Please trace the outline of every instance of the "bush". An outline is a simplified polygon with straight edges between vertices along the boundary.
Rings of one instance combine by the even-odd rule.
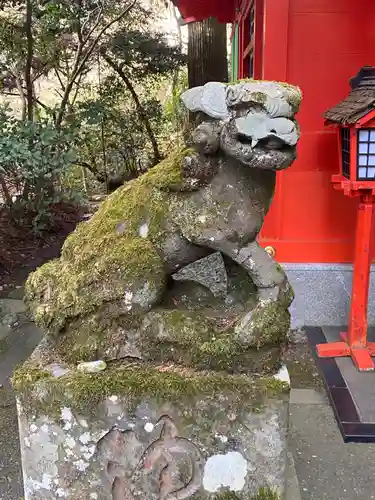
[[[0,116],[0,192],[3,202],[8,208],[13,219],[20,224],[31,223],[36,231],[41,231],[49,226],[51,215],[50,206],[62,199],[59,187],[61,178],[75,160],[75,153],[71,146],[73,139],[71,132],[59,132],[54,126],[47,122],[31,123],[20,120],[9,115],[7,111],[2,110]]]

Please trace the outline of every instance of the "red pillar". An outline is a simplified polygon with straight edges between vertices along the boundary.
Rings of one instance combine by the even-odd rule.
[[[343,341],[317,345],[317,352],[319,357],[334,357],[351,356],[354,363],[360,371],[374,371],[374,363],[371,356],[375,354],[375,343],[367,343],[367,332],[368,326],[367,319],[368,299],[370,278],[371,262],[371,248],[372,230],[374,215],[375,197],[371,194],[363,194],[361,197],[358,207],[358,213],[355,246],[355,256],[353,274],[353,280],[351,306],[349,317],[348,333],[341,334]]]
[[[374,200],[372,195],[364,195],[360,201],[358,208],[358,214],[355,245],[355,259],[353,277],[352,296],[351,309],[349,319],[348,342],[351,347],[362,348],[366,346],[367,342],[367,320],[368,298],[371,263],[371,240],[374,209]]]

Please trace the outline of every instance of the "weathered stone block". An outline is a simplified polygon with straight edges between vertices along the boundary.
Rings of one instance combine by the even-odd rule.
[[[110,367],[101,373],[89,374],[51,364],[42,369],[30,361],[15,373],[13,382],[17,393],[23,469],[26,500],[66,498],[72,500],[175,500],[190,499],[231,500],[276,499],[285,497],[286,440],[289,395],[285,385],[274,378],[189,371],[182,368],[132,364]]]

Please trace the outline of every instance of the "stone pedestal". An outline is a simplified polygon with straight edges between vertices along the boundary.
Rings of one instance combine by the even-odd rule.
[[[13,381],[17,395],[22,459],[26,500],[44,499],[96,500],[243,500],[284,499],[287,455],[286,441],[289,399],[288,388],[273,376],[222,375],[216,372],[200,372],[168,366],[133,363],[110,366],[98,373],[90,374],[52,363],[43,367],[32,359],[15,373]]]

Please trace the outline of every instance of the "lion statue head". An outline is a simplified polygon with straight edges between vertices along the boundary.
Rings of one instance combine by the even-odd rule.
[[[182,100],[187,109],[191,112],[200,113],[203,120],[192,133],[191,144],[201,152],[207,155],[214,155],[220,150],[225,154],[250,167],[269,170],[279,170],[287,168],[292,164],[296,157],[296,147],[299,137],[299,130],[294,117],[299,108],[302,97],[300,89],[291,85],[274,82],[250,80],[232,84],[227,84],[216,82],[210,82],[203,86],[193,88],[183,93]]]

